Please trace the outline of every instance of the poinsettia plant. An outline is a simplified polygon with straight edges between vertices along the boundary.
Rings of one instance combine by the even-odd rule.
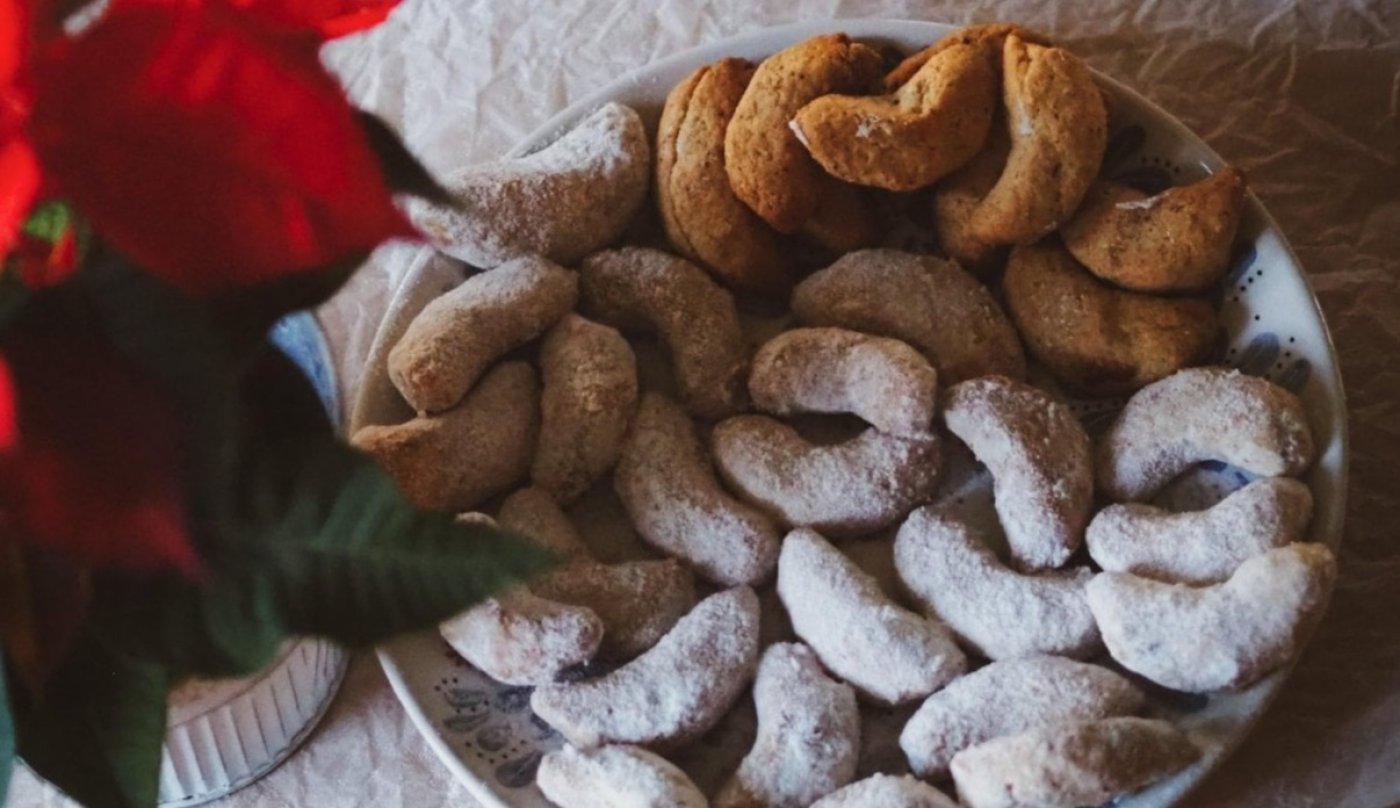
[[[155,800],[168,689],[186,677],[246,675],[269,663],[288,635],[317,635],[360,646],[436,622],[551,561],[517,538],[414,509],[373,462],[340,441],[309,383],[265,339],[269,327],[287,313],[325,300],[378,243],[415,234],[391,198],[396,192],[441,198],[441,191],[388,127],[354,108],[317,56],[323,41],[382,21],[395,0],[112,0],[97,11],[63,0],[0,0],[0,458],[0,802],[17,758],[88,806],[151,806]]]

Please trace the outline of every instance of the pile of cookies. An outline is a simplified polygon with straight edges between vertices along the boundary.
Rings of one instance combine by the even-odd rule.
[[[523,534],[560,555],[562,564],[443,623],[442,635],[467,661],[500,682],[535,687],[530,707],[569,742],[540,765],[539,787],[559,806],[950,806],[949,781],[964,806],[1094,806],[1189,767],[1203,751],[1170,722],[1152,716],[1151,688],[1203,693],[1247,687],[1289,661],[1325,607],[1336,571],[1330,551],[1306,540],[1313,498],[1299,480],[1317,452],[1300,400],[1268,381],[1209,365],[1218,325],[1204,297],[1224,273],[1243,204],[1243,175],[1231,169],[1152,197],[1098,178],[1108,133],[1108,102],[1085,65],[1038,35],[1008,24],[963,29],[898,63],[843,35],[816,36],[754,64],[731,58],[699,69],[670,93],[653,142],[636,111],[610,103],[535,155],[471,169],[451,181],[462,205],[413,211],[443,250],[484,269],[422,309],[388,356],[388,375],[418,417],[354,434],[417,503]],[[747,756],[705,789],[668,758],[714,728],[749,693],[758,721]],[[1205,460],[1232,464],[1254,480],[1206,510],[1173,514],[1150,503],[1170,482]],[[864,705],[909,705],[898,768],[859,779]],[[996,529],[989,532],[953,507],[944,466],[952,452],[970,453],[992,478]],[[1057,390],[1131,394],[1120,416],[1093,440]],[[884,247],[892,209],[928,223],[942,255]],[[650,176],[660,232],[642,227]],[[861,562],[856,544],[885,553],[889,569]],[[1025,381],[1043,369],[1054,391]]]

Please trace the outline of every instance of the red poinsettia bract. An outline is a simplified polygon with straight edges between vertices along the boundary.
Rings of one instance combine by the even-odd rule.
[[[67,557],[81,566],[112,566],[142,571],[172,568],[194,575],[200,565],[186,529],[182,425],[169,399],[106,342],[66,322],[25,327],[5,339],[3,361],[8,369],[0,377],[0,439],[8,440],[0,451],[0,540],[12,540]]]
[[[244,13],[220,2],[165,4],[141,1],[115,4],[105,17],[75,39],[49,41],[32,64],[34,100],[28,131],[48,181],[91,221],[95,230],[146,269],[194,294],[212,294],[316,269],[362,255],[386,239],[414,233],[392,201],[383,173],[340,86],[319,63],[315,39],[302,29],[269,24],[265,14]]]
[[[32,149],[21,133],[27,109],[27,97],[20,85],[20,76],[26,53],[28,16],[18,0],[0,0],[0,257],[4,256],[13,244],[26,211],[37,193],[40,182],[38,164]]]

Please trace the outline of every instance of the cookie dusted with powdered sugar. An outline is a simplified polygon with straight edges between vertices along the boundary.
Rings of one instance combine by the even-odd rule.
[[[1135,713],[1145,704],[1142,692],[1121,675],[1102,667],[1055,656],[1034,656],[995,662],[961,678],[929,697],[904,727],[899,742],[915,775],[932,779],[946,778],[952,758],[962,750],[988,740],[1066,721],[1096,719]]]
[[[974,651],[993,660],[1040,654],[1055,654],[1083,658],[1102,650],[1099,634],[1085,597],[1085,587],[1095,574],[1086,568],[1022,575],[1004,566],[968,525],[927,507],[914,511],[900,528],[895,543],[895,565],[903,585],[929,614],[943,621]]]
[[[1302,540],[1313,512],[1313,498],[1306,484],[1290,478],[1278,477],[1255,480],[1204,511],[1173,513],[1153,506],[1135,503],[1112,505],[1098,512],[1085,533],[1090,556],[1106,571],[1125,572],[1162,581],[1203,585],[1226,580],[1243,562],[1257,555]]]
[[[886,774],[877,774],[842,788],[812,804],[811,808],[958,808],[956,803],[934,787],[907,775],[897,776]]]
[[[1260,476],[1295,476],[1305,471],[1315,457],[1315,445],[1302,404],[1293,393],[1265,379],[1218,366],[1186,369],[1135,393],[1097,445],[1096,470],[1099,491],[1115,501],[1144,501],[1185,470],[1200,462],[1212,460],[1233,465]]]
[[[713,802],[714,808],[748,808],[755,805],[776,808],[806,808],[816,799],[848,783],[855,776],[861,737],[860,717],[853,688],[828,678],[813,650],[800,643],[778,643],[767,648],[760,663],[754,687],[754,701],[757,709],[758,729],[754,746]]]
[[[781,416],[803,413],[852,413],[883,432],[900,436],[922,436],[930,433],[937,400],[937,373],[924,357],[906,343],[839,328],[800,328],[777,335],[756,352],[749,378],[749,392],[757,410]]]
[[[536,783],[547,798],[561,808],[707,808],[706,798],[683,772],[665,759],[642,748],[624,745],[608,746],[588,751],[567,745],[543,757],[536,776]]]
[[[995,507],[1010,546],[1012,564],[1023,570],[1041,570],[1062,566],[1082,542],[1084,529],[1089,519],[1094,491],[1091,444],[1082,426],[1068,406],[1043,391],[1005,377],[993,376],[956,384],[946,392],[942,419],[949,430],[966,444],[994,477]]]
[[[897,606],[872,579],[813,529],[798,529],[786,535],[779,562],[777,591],[790,617],[795,633],[815,651],[827,669],[879,704],[898,704],[926,696],[965,672],[968,662],[945,625]]]
[[[658,749],[681,747],[714,725],[739,697],[754,675],[758,654],[759,606],[756,594],[749,587],[738,587],[710,596],[695,607],[650,650],[604,677],[570,684],[554,684],[537,687],[531,698],[532,711],[577,746],[588,748],[611,743],[630,743]]]
[[[608,102],[554,142],[531,155],[468,167],[447,178],[445,184],[454,199],[450,208],[415,199],[409,206],[410,217],[442,252],[479,267],[494,267],[525,254],[538,254],[567,265],[617,240],[645,200],[650,170],[650,151],[645,127],[635,111],[622,104]]]

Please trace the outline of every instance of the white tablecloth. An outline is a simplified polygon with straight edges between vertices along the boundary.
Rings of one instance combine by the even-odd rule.
[[[1278,219],[1311,275],[1338,343],[1349,394],[1354,461],[1342,579],[1330,614],[1283,695],[1247,743],[1190,801],[1190,805],[1367,808],[1400,802],[1400,488],[1395,484],[1400,448],[1400,282],[1400,1],[1368,0],[1284,4],[1257,0],[1149,0],[901,2],[894,0],[726,0],[718,2],[407,0],[380,29],[332,45],[325,54],[358,101],[399,128],[410,145],[437,172],[498,156],[554,112],[626,72],[681,49],[763,26],[814,18],[883,16],[955,22],[1015,20],[1041,29],[1161,104],[1250,174],[1251,185]],[[476,805],[434,758],[393,697],[372,655],[357,656],[341,694],[310,742],[271,776],[217,804],[233,808],[311,807],[381,808]],[[353,387],[375,321],[397,276],[372,264],[322,313],[347,386]],[[23,775],[11,790],[13,806],[59,805]]]

